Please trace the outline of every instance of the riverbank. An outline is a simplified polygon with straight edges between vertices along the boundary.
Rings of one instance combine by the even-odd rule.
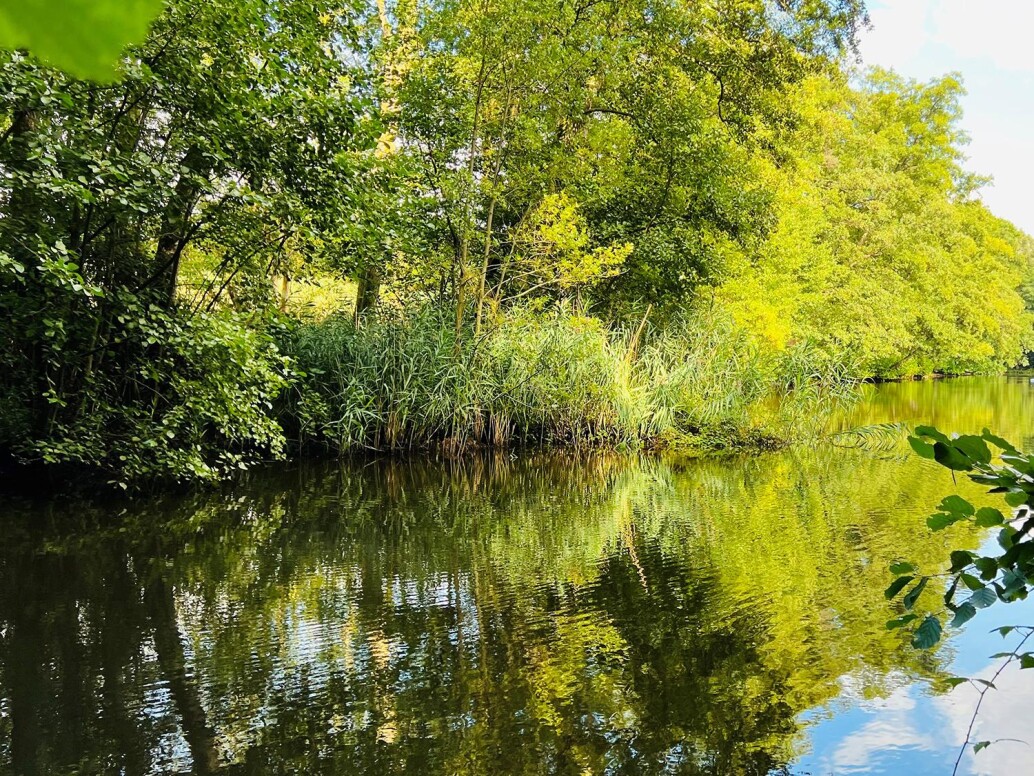
[[[804,341],[778,347],[722,310],[695,310],[657,324],[644,315],[625,325],[611,325],[564,305],[547,312],[530,308],[486,317],[480,332],[472,320],[457,333],[452,311],[384,309],[360,319],[341,313],[306,319],[286,314],[263,321],[222,312],[195,314],[187,319],[117,297],[105,302],[117,317],[122,306],[147,319],[109,345],[105,375],[67,369],[65,387],[71,400],[48,405],[38,428],[9,412],[0,477],[46,482],[48,488],[72,482],[134,490],[215,481],[262,462],[287,458],[336,456],[370,452],[460,455],[483,449],[569,448],[707,455],[723,451],[762,451],[821,436],[834,413],[853,402],[859,389],[858,368],[842,354]]]
[[[427,308],[407,314],[386,309],[357,323],[352,316],[336,315],[306,322],[281,317],[261,328],[253,322],[221,314],[196,315],[186,324],[174,316],[148,311],[153,320],[112,347],[112,360],[122,365],[107,383],[95,382],[78,402],[51,407],[41,434],[29,426],[13,429],[14,444],[8,442],[4,477],[26,477],[25,463],[52,479],[98,481],[126,489],[165,483],[213,482],[260,462],[295,457],[434,450],[450,456],[486,448],[596,448],[622,452],[672,450],[698,455],[721,450],[768,450],[817,433],[829,411],[849,400],[854,390],[843,362],[813,347],[770,348],[724,313],[687,314],[660,327],[643,317],[634,326],[613,326],[572,310],[512,312],[486,321],[482,331],[463,326],[458,336],[451,316]]]

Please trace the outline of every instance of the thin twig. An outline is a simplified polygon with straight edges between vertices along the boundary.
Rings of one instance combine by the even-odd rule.
[[[959,766],[967,748],[971,743],[972,732],[984,697],[1004,670],[1015,660],[1024,644],[1034,633],[1034,628],[1029,628],[1026,634],[1019,643],[993,675],[989,683],[984,685],[983,689],[981,690],[967,729],[966,738],[961,747],[953,768],[952,776],[957,776]]]

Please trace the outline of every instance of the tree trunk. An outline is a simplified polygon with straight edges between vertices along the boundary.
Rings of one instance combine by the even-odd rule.
[[[494,214],[497,198],[493,197],[490,203],[487,216],[487,223],[485,231],[485,242],[482,266],[480,272],[475,329],[475,337],[479,336],[481,331],[484,304],[486,293],[486,284],[491,254],[492,236]]]
[[[155,272],[159,275],[158,286],[170,307],[174,300],[180,260],[183,249],[189,238],[190,219],[196,202],[202,191],[195,177],[206,172],[206,162],[203,152],[194,145],[185,154],[179,165],[188,171],[181,175],[166,206],[162,220],[155,257]]]
[[[377,306],[382,278],[379,269],[372,266],[367,266],[359,273],[355,312],[355,321],[357,326],[362,315],[372,310]]]

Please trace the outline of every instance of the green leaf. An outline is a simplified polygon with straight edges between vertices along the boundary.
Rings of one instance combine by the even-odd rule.
[[[949,495],[942,500],[938,507],[941,511],[968,516],[973,515],[975,511],[973,506],[969,502],[957,495]]]
[[[998,572],[998,566],[996,560],[990,557],[979,557],[974,560],[974,564],[980,572],[984,580],[989,580],[995,577]]]
[[[898,562],[890,565],[889,569],[891,573],[898,575],[912,573],[916,571],[914,564],[906,562]]]
[[[1016,628],[1016,626],[1003,626],[992,630],[992,632],[997,632],[1004,638]]]
[[[1005,501],[1010,506],[1017,507],[1027,502],[1029,495],[1024,491],[1011,491],[1005,495]]]
[[[991,459],[991,453],[983,439],[977,436],[967,435],[963,435],[952,440],[951,443],[954,447],[960,450],[972,460],[981,463],[989,463]]]
[[[980,579],[968,573],[961,573],[960,578],[965,586],[971,590],[979,590],[984,586]]]
[[[955,610],[956,607],[953,604],[954,597],[960,581],[958,577],[956,577],[944,594],[944,601],[946,606],[950,609]]]
[[[1002,438],[995,435],[985,428],[982,432],[982,438],[986,441],[1005,451],[1016,452],[1016,448],[1010,443]]]
[[[950,623],[950,627],[955,628],[960,627],[974,617],[976,613],[975,607],[971,603],[967,602],[958,607],[953,618]]]
[[[1006,570],[1003,576],[1003,581],[1005,585],[1003,593],[1007,596],[1011,596],[1026,587],[1028,579],[1025,575],[1011,568]]]
[[[147,34],[150,23],[164,6],[162,0],[16,0],[0,3],[0,47],[11,49],[26,49],[39,58],[77,77],[106,81],[114,80],[119,59],[125,46],[141,43]]]
[[[899,628],[910,623],[918,618],[918,615],[914,613],[908,613],[900,617],[889,620],[885,626],[887,630],[891,630]]]
[[[968,566],[972,563],[973,557],[972,553],[962,550],[955,550],[950,553],[951,566],[949,571],[954,572],[960,571]]]
[[[913,450],[924,459],[935,460],[934,446],[914,436],[909,436],[908,441]]]
[[[907,585],[914,580],[914,576],[903,576],[894,580],[885,591],[885,596],[888,600],[892,599]]]
[[[915,429],[915,434],[919,436],[933,439],[937,441],[947,443],[949,440],[947,436],[932,426],[917,426]]]
[[[935,645],[940,639],[942,631],[940,622],[937,617],[933,615],[927,616],[916,630],[912,640],[912,644],[915,648],[922,649],[928,649]]]
[[[975,591],[972,596],[968,599],[967,603],[979,609],[986,608],[992,605],[997,600],[997,596],[992,588],[984,587],[979,590]]]
[[[954,471],[968,471],[972,469],[972,463],[969,458],[954,447],[939,441],[934,444],[934,450],[935,460],[942,465]]]
[[[982,741],[974,744],[973,749],[975,753],[979,753],[981,750],[986,748],[991,745],[992,741]]]
[[[1011,549],[1014,545],[1014,537],[1018,534],[1017,529],[1009,525],[1006,525],[998,532],[997,539],[999,546],[1006,550]]]
[[[903,597],[903,604],[906,609],[911,609],[914,605],[928,583],[929,579],[928,577],[922,577],[918,583]]]
[[[939,531],[965,518],[962,514],[955,513],[948,514],[944,513],[935,513],[927,518],[926,522],[929,528],[934,531]]]
[[[1021,655],[1020,656],[1020,668],[1025,669],[1034,668],[1034,654],[1030,653],[1026,653]]]
[[[949,677],[943,681],[951,688],[957,687],[962,684],[968,683],[970,680],[965,677]]]
[[[995,508],[987,507],[983,507],[976,511],[975,520],[976,525],[983,527],[988,527],[1003,524],[1005,519],[1001,512]]]

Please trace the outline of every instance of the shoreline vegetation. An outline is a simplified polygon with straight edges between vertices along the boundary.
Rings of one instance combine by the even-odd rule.
[[[357,449],[394,450],[438,446],[445,450],[530,444],[612,448],[618,450],[755,448],[776,447],[797,436],[816,432],[826,412],[852,398],[846,368],[805,347],[779,353],[763,351],[728,318],[703,315],[671,322],[656,331],[645,320],[629,328],[606,327],[598,318],[563,311],[509,316],[478,337],[457,345],[449,323],[431,312],[409,318],[368,321],[360,328],[346,318],[300,326],[291,332],[283,349],[302,370],[284,405],[298,449],[313,445],[339,453]]]
[[[93,475],[120,487],[215,481],[261,461],[299,455],[435,448],[450,453],[486,446],[568,446],[695,453],[726,449],[757,450],[815,437],[860,381],[1003,371],[1034,349],[1034,241],[979,202],[983,178],[965,169],[960,80],[952,74],[923,84],[858,66],[854,43],[866,13],[858,0],[712,3],[420,2],[213,0],[199,5],[170,0],[141,44],[125,48],[115,80],[98,83],[70,76],[21,52],[0,53],[0,457],[10,478],[24,466]]]

